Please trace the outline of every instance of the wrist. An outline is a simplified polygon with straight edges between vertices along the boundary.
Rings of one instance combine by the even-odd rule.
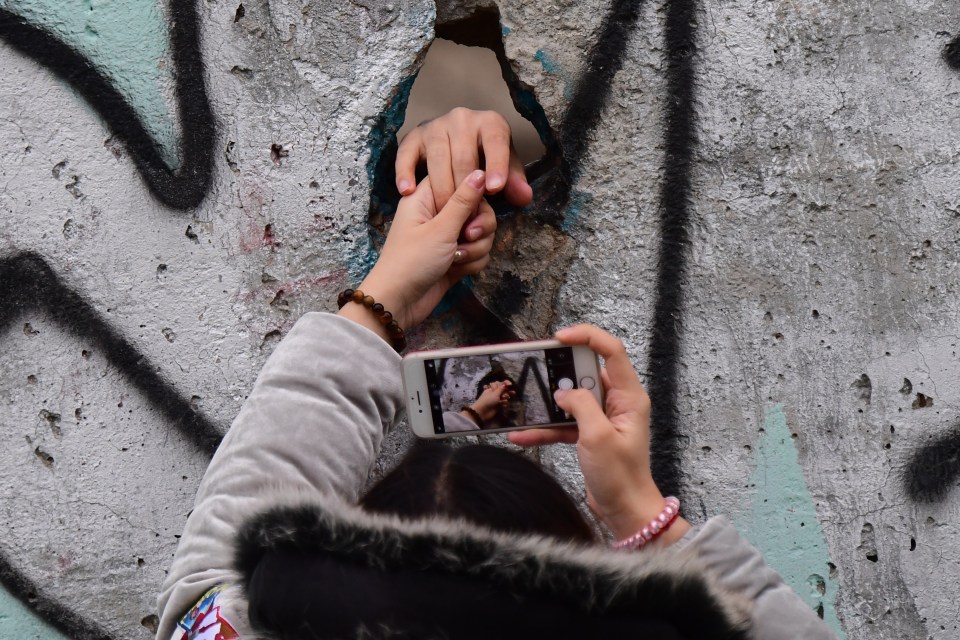
[[[635,495],[625,505],[622,509],[605,514],[603,520],[616,539],[623,539],[632,535],[647,525],[662,512],[666,504],[666,500],[657,489]]]
[[[376,300],[383,305],[385,310],[389,311],[399,326],[405,330],[410,327],[410,315],[408,309],[408,305],[403,296],[401,286],[378,272],[376,266],[360,284],[359,289],[370,295]]]
[[[485,421],[481,414],[476,410],[474,406],[464,406],[460,413],[474,422],[481,430],[485,425]]]
[[[673,504],[668,506],[668,500],[660,496],[658,501],[645,501],[620,519],[609,524],[616,541],[625,541],[638,535],[642,530],[645,535],[647,531],[653,532],[653,539],[646,543],[641,542],[638,546],[669,546],[681,538],[690,528],[689,523],[676,512],[680,504],[673,498]]]
[[[363,326],[384,338],[400,354],[406,347],[406,339],[404,330],[394,318],[392,313],[386,310],[383,304],[377,301],[371,294],[360,289],[348,289],[339,293],[337,303],[339,308],[338,315]]]

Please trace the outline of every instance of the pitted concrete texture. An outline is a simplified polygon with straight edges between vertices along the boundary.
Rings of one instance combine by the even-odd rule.
[[[436,30],[484,9],[497,12],[505,70],[520,111],[534,118],[549,148],[533,204],[526,212],[503,212],[492,269],[445,302],[439,314],[409,336],[418,348],[544,335],[564,323],[595,322],[621,337],[651,391],[659,430],[680,452],[663,464],[692,521],[727,513],[842,638],[957,638],[960,621],[954,601],[960,565],[958,305],[960,74],[942,56],[960,28],[960,6],[931,1],[825,3],[808,1],[492,2],[250,0],[135,4],[158,24],[138,48],[109,53],[131,39],[117,4],[0,1],[0,184],[0,339],[0,421],[4,427],[1,562],[7,593],[27,606],[0,609],[25,634],[52,624],[67,637],[148,638],[155,623],[155,598],[216,438],[226,431],[271,349],[303,312],[334,308],[335,295],[371,267],[385,222],[371,232],[371,169],[401,122],[406,91]],[[583,491],[573,446],[531,452],[576,493]],[[180,112],[193,99],[212,111],[213,146],[195,149],[197,118]],[[396,463],[412,436],[402,427],[386,441],[377,473]],[[117,101],[104,100],[102,88],[115,86]]]

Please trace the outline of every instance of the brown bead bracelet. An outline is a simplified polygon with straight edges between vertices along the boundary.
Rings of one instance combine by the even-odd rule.
[[[470,406],[462,406],[461,411],[467,412],[480,429],[485,428],[485,422],[479,413],[474,409]]]
[[[392,314],[384,309],[383,305],[376,302],[372,296],[364,294],[360,289],[355,290],[347,288],[338,295],[338,308],[343,308],[347,303],[352,302],[358,303],[371,310],[385,328],[394,348],[398,353],[403,351],[407,345],[404,331],[394,319]]]

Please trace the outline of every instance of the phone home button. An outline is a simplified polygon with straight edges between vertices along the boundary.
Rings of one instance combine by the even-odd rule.
[[[594,378],[588,376],[581,378],[580,383],[581,388],[588,390],[592,390],[595,386],[595,382]]]

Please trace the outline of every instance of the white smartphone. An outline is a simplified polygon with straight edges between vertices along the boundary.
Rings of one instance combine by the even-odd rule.
[[[555,340],[549,340],[416,352],[405,355],[401,364],[409,424],[417,437],[438,438],[456,435],[472,435],[541,427],[573,426],[576,422],[555,403],[554,392],[558,389],[584,388],[591,391],[602,406],[603,398],[599,361],[595,353],[586,346],[567,346]]]

